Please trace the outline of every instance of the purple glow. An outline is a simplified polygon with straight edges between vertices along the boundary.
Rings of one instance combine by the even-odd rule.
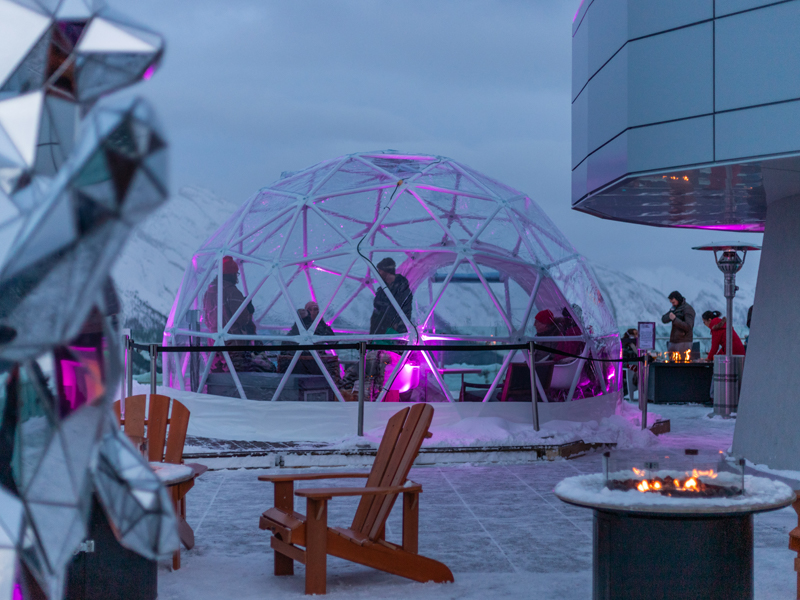
[[[396,391],[400,393],[403,393],[418,386],[420,378],[419,369],[419,365],[407,364],[404,365],[390,388],[391,391]]]
[[[14,586],[12,596],[12,600],[24,600],[20,583],[15,583]]]
[[[758,233],[763,233],[763,225],[761,224],[749,223],[751,224],[731,224],[709,225],[688,225],[682,224],[673,226],[680,228],[702,229],[707,230],[734,231],[740,231]]]
[[[584,2],[584,0],[581,0],[580,4],[573,18],[573,23],[574,23],[578,16],[580,12]]]
[[[156,68],[155,65],[151,65],[151,66],[147,68],[142,77],[143,80],[150,80],[154,73]]]

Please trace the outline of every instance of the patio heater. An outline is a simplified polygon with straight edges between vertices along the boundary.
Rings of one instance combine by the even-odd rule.
[[[760,250],[760,246],[739,242],[718,242],[692,248],[698,250],[713,251],[717,265],[724,275],[724,295],[726,299],[726,353],[724,357],[720,356],[715,357],[714,392],[714,411],[709,416],[719,415],[725,418],[729,418],[731,414],[738,406],[739,386],[741,375],[741,358],[736,364],[732,355],[733,337],[733,299],[738,288],[735,284],[736,273],[740,271],[744,264],[747,252]]]

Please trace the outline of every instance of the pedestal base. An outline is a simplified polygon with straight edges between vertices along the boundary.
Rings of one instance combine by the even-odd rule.
[[[655,598],[721,600],[752,600],[754,594],[753,577],[753,525],[752,514],[692,517],[687,515],[639,514],[601,510],[594,510],[593,600],[651,600]]]

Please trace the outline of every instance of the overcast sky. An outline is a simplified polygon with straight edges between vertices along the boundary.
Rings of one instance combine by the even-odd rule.
[[[580,0],[138,0],[131,2],[112,1],[111,5],[167,37],[167,51],[161,70],[134,90],[154,102],[171,142],[171,186],[174,193],[185,185],[203,186],[236,205],[287,171],[299,170],[320,161],[351,152],[388,149],[444,155],[467,164],[530,195],[539,203],[583,255],[600,264],[638,273],[669,265],[699,277],[722,277],[709,254],[690,250],[691,246],[714,240],[740,239],[760,244],[761,235],[664,229],[606,221],[570,210],[570,152],[571,22]],[[744,283],[755,284],[756,261],[749,259],[739,278]],[[662,283],[670,289],[680,288],[680,281]]]

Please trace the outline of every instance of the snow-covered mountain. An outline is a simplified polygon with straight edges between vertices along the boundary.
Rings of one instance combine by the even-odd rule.
[[[148,342],[161,340],[163,329],[185,269],[195,251],[238,207],[203,188],[185,187],[146,221],[130,239],[113,272],[122,301],[124,326],[131,328],[134,339]],[[603,293],[609,304],[621,331],[637,325],[638,321],[656,321],[658,336],[668,336],[670,326],[661,324],[660,317],[670,308],[666,295],[673,289],[679,289],[698,313],[695,337],[708,337],[709,333],[700,320],[700,313],[713,308],[724,312],[725,302],[722,293],[722,276],[708,280],[668,267],[650,271],[632,269],[627,273],[601,265],[593,265]],[[745,322],[747,309],[753,302],[754,287],[742,285],[735,302],[734,328],[742,335],[746,334]],[[470,301],[460,303],[471,307],[489,299],[484,295],[476,295]],[[486,307],[494,313],[494,308]]]

